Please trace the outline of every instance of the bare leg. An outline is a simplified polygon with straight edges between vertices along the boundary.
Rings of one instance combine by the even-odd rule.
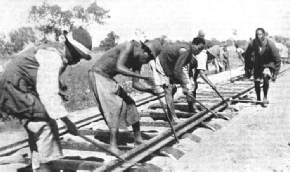
[[[188,110],[189,112],[198,113],[199,111],[196,106],[196,104],[195,100],[189,99],[187,100],[188,104],[188,108],[190,108]],[[196,91],[198,87],[197,83],[196,81],[194,91],[191,93],[193,93],[193,97],[196,98]]]
[[[40,167],[38,169],[34,169],[33,172],[53,172],[53,170],[48,166],[50,165],[44,164],[40,164]]]
[[[261,101],[260,90],[261,92],[260,85],[260,81],[255,81],[255,90],[257,98],[257,101]]]
[[[173,87],[170,83],[170,85],[166,87],[165,85],[165,99],[167,104],[168,114],[171,121],[172,119],[172,122],[178,122],[179,120],[176,115],[175,112],[175,110],[173,98],[172,92],[173,94]]]
[[[140,126],[140,122],[139,121],[135,123],[132,125],[132,128],[134,133],[135,145],[139,145],[143,143],[143,140],[141,135]]]
[[[110,133],[110,145],[109,149],[113,152],[117,154],[120,154],[121,153],[117,146],[117,138],[118,128],[115,128],[109,127]]]
[[[37,169],[33,170],[33,172],[60,172],[60,170],[54,169],[56,168],[52,167],[50,163],[46,163],[44,164],[40,164],[40,167]]]
[[[269,104],[269,101],[267,99],[267,95],[269,88],[269,83],[270,77],[268,75],[264,75],[263,78],[264,81],[263,86],[263,91],[264,95],[263,102],[265,104]]]

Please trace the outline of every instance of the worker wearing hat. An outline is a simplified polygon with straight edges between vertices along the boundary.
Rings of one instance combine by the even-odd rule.
[[[205,74],[207,61],[210,60],[218,58],[220,53],[220,49],[218,45],[216,45],[207,50],[203,50],[202,52],[195,56],[194,57],[196,58],[197,62],[197,66],[194,66],[190,65],[189,68],[189,76],[193,86],[194,86],[193,95],[196,99],[196,91],[198,87],[197,79],[199,75],[203,80],[213,88],[216,89],[216,88],[211,82]],[[189,104],[189,110],[193,112],[198,112],[198,110],[194,101],[193,100],[192,104]]]
[[[203,30],[199,30],[198,32],[198,36],[196,36],[204,39],[205,39],[205,32]]]
[[[158,51],[150,49],[145,43],[133,40],[118,45],[112,48],[99,58],[92,67],[92,68],[89,72],[89,76],[90,86],[95,96],[98,107],[110,131],[110,150],[118,155],[122,153],[117,147],[117,135],[118,129],[125,129],[129,126],[132,126],[134,133],[135,145],[141,144],[143,140],[142,139],[140,129],[140,116],[138,112],[134,101],[118,83],[113,79],[116,75],[120,74],[128,77],[132,77],[132,87],[138,90],[153,93],[153,77],[142,75],[140,73],[142,65],[147,63],[155,57],[153,53]],[[144,84],[139,81],[139,78],[149,82],[151,84]]]
[[[60,145],[57,125],[56,120],[61,119],[67,125],[69,133],[77,135],[77,128],[67,117],[68,113],[62,104],[62,100],[59,94],[60,87],[59,82],[59,77],[65,70],[68,65],[73,65],[77,63],[82,59],[91,60],[90,52],[92,45],[92,39],[88,32],[82,28],[77,28],[68,33],[66,31],[64,35],[65,39],[62,43],[57,42],[38,45],[24,50],[15,56],[4,72],[0,81],[0,102],[1,110],[20,119],[21,122],[28,134],[28,140],[31,152],[32,164],[33,171],[38,171],[53,170],[47,165],[50,161],[55,160],[63,156]]]

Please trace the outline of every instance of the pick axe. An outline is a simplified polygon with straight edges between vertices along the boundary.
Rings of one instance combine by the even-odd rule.
[[[227,108],[231,109],[235,111],[239,111],[239,109],[237,109],[237,108],[233,106],[228,104],[223,97],[216,89],[212,87],[213,89],[219,96],[227,106]]]
[[[121,160],[126,162],[126,160],[122,158],[118,155],[106,148],[102,146],[98,143],[92,139],[86,136],[79,134],[78,135],[78,136],[91,143],[95,146],[98,147],[108,153],[112,155]]]
[[[186,96],[188,96],[194,100],[198,103],[208,111],[212,113],[215,117],[218,117],[219,115],[208,108],[199,101],[195,99],[197,98],[195,98],[191,95],[189,94]],[[225,116],[222,116],[224,119],[229,120],[229,118]]]
[[[212,87],[212,88],[218,95],[223,101],[228,107],[229,105],[225,100],[222,95],[218,92],[216,88]]]
[[[67,132],[76,136],[78,136],[91,143],[95,146],[98,147],[108,153],[114,156],[123,161],[127,161],[125,160],[118,155],[113,152],[105,147],[104,147],[92,139],[91,139],[88,137],[80,133],[77,128],[75,124],[67,118],[65,117],[63,118],[62,119],[62,120],[67,126],[68,131]],[[70,132],[69,129],[70,127],[74,127],[73,128]]]
[[[162,101],[161,102],[161,98],[159,94],[157,95],[162,108],[167,118],[169,124],[171,128],[173,134],[177,143],[179,143],[179,140],[177,136],[174,128],[171,122],[171,120],[169,116],[164,107],[164,105]]]

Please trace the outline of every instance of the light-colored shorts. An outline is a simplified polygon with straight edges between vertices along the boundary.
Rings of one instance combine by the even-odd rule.
[[[159,57],[157,57],[155,61],[153,60],[150,61],[149,64],[152,70],[155,82],[156,90],[156,92],[160,93],[164,91],[163,88],[164,86],[168,86],[170,84],[174,84],[174,81],[171,80],[170,77],[166,76],[165,72],[164,72],[163,68],[160,63]],[[191,82],[189,80],[188,69],[185,67],[183,67],[183,70],[182,75],[186,75],[185,76],[187,79],[187,87],[191,92],[193,89],[192,84],[190,84]]]
[[[270,77],[271,78],[273,74],[273,72],[268,68],[264,68],[264,69],[261,73],[260,71],[258,75],[257,73],[255,74],[254,75],[254,81],[261,81],[263,79],[263,75],[266,75]]]

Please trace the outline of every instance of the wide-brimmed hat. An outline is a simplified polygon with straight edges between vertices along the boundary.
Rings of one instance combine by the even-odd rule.
[[[81,58],[83,58],[87,60],[90,60],[91,58],[90,54],[92,47],[92,38],[88,32],[88,31],[82,28],[83,27],[79,27],[75,29],[74,29],[69,33],[65,31],[64,30],[64,34],[67,42],[68,41],[70,43],[81,56]]]
[[[162,49],[162,45],[160,41],[155,39],[153,40],[152,40],[144,42],[150,49],[155,56],[156,57],[160,54]]]
[[[205,34],[206,33],[202,30],[199,30],[198,33],[198,37],[200,37],[204,38]]]
[[[219,58],[220,52],[220,47],[217,45],[215,45],[213,46],[207,50],[208,52],[216,58]]]
[[[145,44],[145,43],[140,40],[142,50],[143,48],[144,50],[144,51],[148,53],[148,55],[153,57],[155,61],[156,58],[156,54],[149,48],[149,46]]]

